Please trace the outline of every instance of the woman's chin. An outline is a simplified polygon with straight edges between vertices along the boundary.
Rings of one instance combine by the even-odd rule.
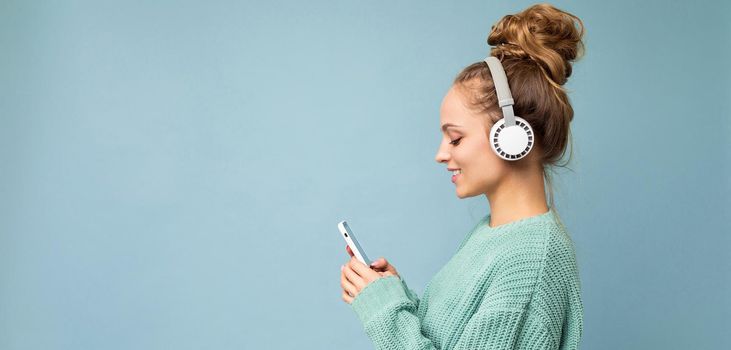
[[[456,186],[456,194],[458,198],[463,199],[480,195],[484,192],[476,191],[473,187],[472,189],[466,188],[464,183]]]

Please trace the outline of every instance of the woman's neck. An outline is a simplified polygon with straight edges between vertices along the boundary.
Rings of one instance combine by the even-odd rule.
[[[486,194],[490,208],[490,218],[489,227],[495,227],[521,219],[546,213],[549,209],[546,200],[543,176],[542,172],[532,172],[519,174],[506,178],[496,191]]]

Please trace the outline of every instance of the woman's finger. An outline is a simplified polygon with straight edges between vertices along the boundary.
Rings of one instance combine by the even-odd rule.
[[[374,261],[370,268],[377,272],[382,276],[384,276],[384,273],[388,272],[388,275],[393,275],[397,276],[399,275],[395,268],[384,258],[382,257]]]
[[[349,304],[351,304],[354,298],[349,295],[348,294],[346,291],[343,291],[341,296],[342,300]]]
[[[358,291],[362,289],[365,285],[364,279],[354,271],[352,269],[349,263],[344,265],[343,266],[343,271],[344,275],[348,282],[357,288]]]
[[[371,262],[370,267],[378,269],[381,269],[388,265],[385,263],[385,259],[381,257],[381,258],[375,260]]]
[[[358,291],[363,288],[364,288],[367,283],[364,279],[353,270],[349,263],[343,264],[343,273],[347,281],[355,287]]]
[[[348,254],[352,257],[354,256],[354,254],[348,245],[346,245],[346,250]]]
[[[354,296],[357,294],[358,290],[355,285],[352,284],[346,277],[344,272],[344,268],[342,272],[341,270],[341,288],[346,292]]]
[[[364,285],[380,277],[380,274],[367,266],[356,258],[352,258],[348,264],[354,272],[360,276],[364,281]]]

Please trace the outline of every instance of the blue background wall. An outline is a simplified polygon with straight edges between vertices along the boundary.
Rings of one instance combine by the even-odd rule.
[[[489,210],[485,196],[459,200],[444,166],[433,161],[440,140],[439,105],[452,80],[462,67],[482,59],[489,50],[486,39],[492,23],[533,3],[524,1],[385,1],[189,2],[173,1],[63,2],[1,1],[0,12],[0,349],[215,349],[372,348],[355,315],[340,298],[339,265],[348,260],[335,223],[347,218],[371,256],[387,256],[418,294],[452,254],[469,228]],[[613,1],[555,2],[556,6],[580,16],[587,27],[586,56],[575,64],[568,86],[575,109],[573,172],[565,171],[557,181],[557,208],[576,242],[586,312],[583,349],[720,349],[731,344],[730,258],[731,134],[731,19],[729,2]]]

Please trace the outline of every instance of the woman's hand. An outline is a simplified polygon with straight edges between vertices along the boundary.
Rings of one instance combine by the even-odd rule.
[[[370,268],[355,258],[351,250],[346,245],[346,250],[351,257],[350,261],[341,267],[341,286],[343,289],[342,298],[346,303],[350,304],[365,286],[379,278],[393,275],[398,276],[396,269],[384,258],[379,258],[372,263]]]
[[[372,261],[370,267],[381,274],[381,276],[384,276],[385,272],[389,272],[393,275],[399,276],[400,277],[396,269],[384,258],[380,257],[379,259]],[[354,255],[351,249],[346,244],[346,251],[352,258]]]

